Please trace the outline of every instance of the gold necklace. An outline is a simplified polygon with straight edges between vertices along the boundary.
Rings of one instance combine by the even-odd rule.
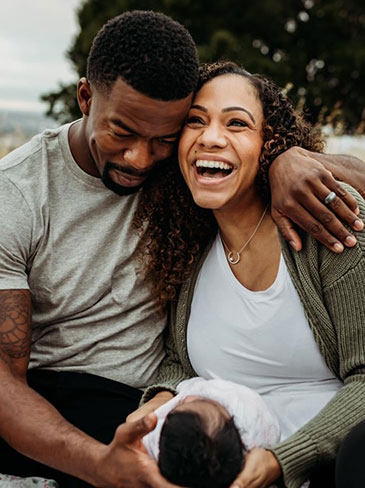
[[[264,218],[268,208],[268,204],[265,208],[263,213],[259,220],[259,221],[253,232],[246,242],[244,244],[239,251],[236,252],[236,260],[234,257],[234,251],[231,251],[220,233],[220,237],[223,244],[228,253],[227,258],[230,264],[234,265],[240,262],[241,255],[242,251],[246,248],[253,238],[257,232]]]

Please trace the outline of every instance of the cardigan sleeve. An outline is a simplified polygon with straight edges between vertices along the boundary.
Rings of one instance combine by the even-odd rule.
[[[312,242],[312,247],[317,246],[322,264],[321,276],[322,298],[333,327],[333,338],[331,356],[337,360],[332,363],[332,369],[336,370],[344,385],[324,408],[295,434],[272,449],[282,468],[285,483],[288,488],[298,488],[309,476],[311,471],[322,464],[334,460],[338,449],[346,434],[365,417],[365,231],[357,233],[358,244],[356,248],[344,250],[343,255],[336,255]],[[361,219],[365,217],[365,202],[358,198]],[[359,196],[351,189],[351,193],[357,197]]]
[[[310,472],[320,465],[335,459],[336,454],[340,444],[350,429],[356,425],[365,418],[364,412],[365,398],[365,379],[363,373],[352,377],[319,414],[290,438],[271,449],[277,458],[281,466],[285,483],[288,488],[299,488],[310,476]]]
[[[190,306],[193,294],[195,281],[210,249],[213,242],[213,238],[202,253],[199,259],[193,268],[191,275],[183,284],[180,291],[177,303],[171,303],[169,314],[169,325],[166,331],[167,335],[165,339],[165,349],[166,355],[158,370],[156,383],[146,388],[140,403],[142,404],[149,400],[160,391],[167,390],[175,394],[177,385],[184,380],[196,376],[188,357],[186,342],[186,338],[187,320],[190,313]]]

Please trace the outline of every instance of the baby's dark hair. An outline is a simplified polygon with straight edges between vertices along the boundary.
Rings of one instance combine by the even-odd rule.
[[[193,488],[228,488],[243,468],[245,450],[241,438],[232,418],[225,420],[211,433],[207,433],[207,428],[198,412],[172,412],[167,416],[161,431],[159,447],[160,451],[158,464],[162,475],[169,481],[178,485]]]
[[[199,61],[196,46],[189,32],[180,24],[164,14],[156,12],[135,10],[126,12],[110,20],[103,26],[94,39],[87,61],[87,77],[90,83],[94,83],[97,88],[108,91],[119,76],[134,89],[152,98],[165,101],[183,99],[195,90],[198,79],[198,69]]]

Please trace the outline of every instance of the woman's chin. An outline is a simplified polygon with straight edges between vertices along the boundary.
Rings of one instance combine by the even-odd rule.
[[[220,209],[222,207],[223,203],[222,201],[218,200],[215,198],[204,197],[194,196],[193,194],[193,198],[196,205],[202,208],[214,210]]]

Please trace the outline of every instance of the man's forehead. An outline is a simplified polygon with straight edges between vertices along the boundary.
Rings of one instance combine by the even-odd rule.
[[[111,117],[110,119],[110,123],[115,126],[121,129],[137,136],[148,136],[156,138],[171,138],[176,137],[180,134],[181,128],[181,124],[178,122],[176,126],[177,128],[176,130],[168,128],[170,132],[159,133],[156,129],[156,125],[148,118],[146,118],[146,122],[142,125],[135,122],[134,117],[130,122],[126,120],[125,116],[123,119]]]
[[[152,107],[158,107],[166,109],[175,108],[187,104],[190,106],[193,93],[182,99],[172,100],[162,100],[151,97],[135,89],[119,77],[114,83],[109,93],[108,98],[111,102],[116,103],[120,102],[122,99],[125,103],[132,104],[141,104],[147,108]]]
[[[191,98],[175,101],[160,101],[148,98],[143,95],[140,98],[136,96],[125,96],[121,95],[118,98],[114,97],[109,100],[105,109],[105,114],[109,122],[125,130],[127,130],[136,134],[157,137],[176,135],[180,131],[185,118],[191,104]]]

